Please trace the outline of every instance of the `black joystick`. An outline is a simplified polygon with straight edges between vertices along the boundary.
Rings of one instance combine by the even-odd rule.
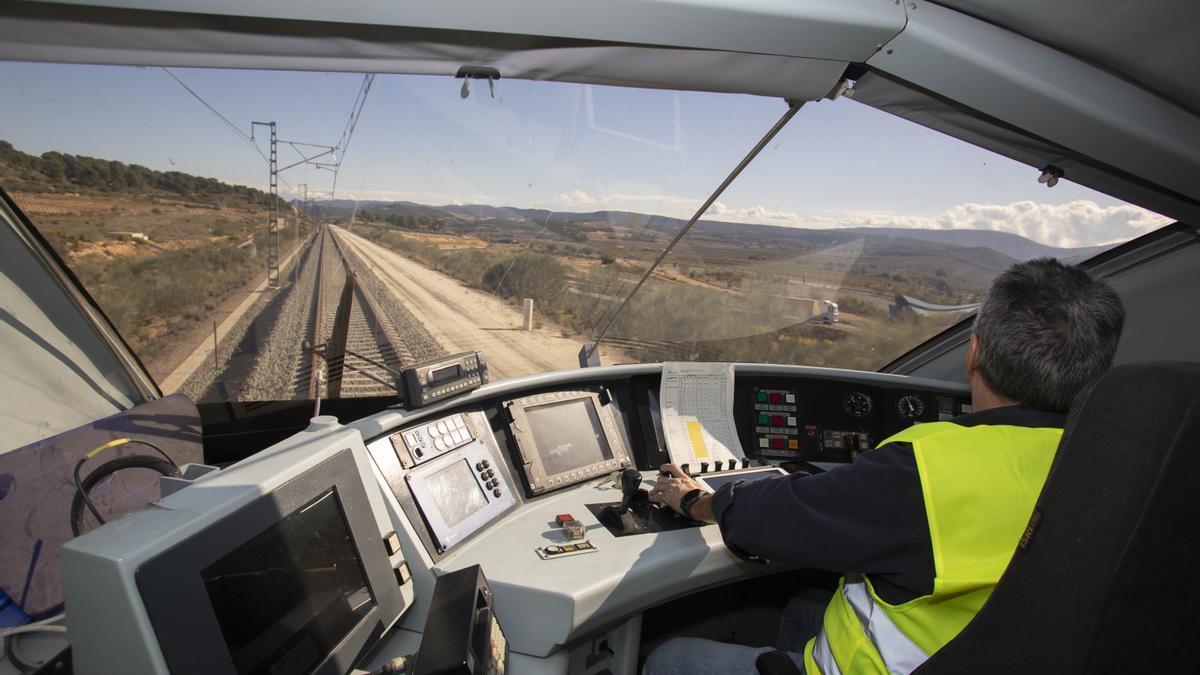
[[[625,468],[621,475],[622,500],[619,507],[620,514],[625,514],[631,510],[648,504],[648,492],[641,488],[642,476],[638,471],[632,468]]]
[[[648,519],[650,515],[648,491],[641,488],[642,476],[636,469],[628,468],[621,472],[620,482],[622,493],[621,503],[605,507],[600,516],[601,522],[619,535],[640,533],[649,531]]]

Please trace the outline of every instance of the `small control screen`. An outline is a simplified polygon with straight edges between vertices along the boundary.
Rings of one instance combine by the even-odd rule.
[[[428,476],[424,480],[433,501],[449,527],[455,527],[472,514],[488,505],[488,501],[480,486],[473,476],[469,462],[465,459],[453,463]]]
[[[530,407],[525,411],[542,460],[542,465],[547,474],[559,474],[613,459],[613,454],[592,401],[589,397]]]
[[[563,487],[618,470],[632,463],[615,416],[615,403],[606,392],[578,390],[537,394],[504,403],[510,422],[510,432],[519,454],[525,480],[532,495]]]
[[[375,604],[336,492],[331,489],[200,571],[201,577],[237,673],[309,672],[344,639]]]
[[[460,365],[452,365],[447,367],[432,371],[429,377],[429,381],[431,385],[438,384],[442,382],[460,377],[463,371]]]

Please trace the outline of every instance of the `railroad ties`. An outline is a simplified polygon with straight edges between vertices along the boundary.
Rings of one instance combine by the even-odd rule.
[[[308,257],[317,266],[309,289],[296,289],[309,294],[311,299],[307,306],[305,341],[312,348],[299,359],[293,380],[296,398],[314,398],[319,391],[322,397],[352,397],[394,395],[396,378],[393,372],[413,362],[413,356],[366,285],[356,278],[357,262],[347,255],[331,231],[323,226],[315,244],[315,256]],[[324,382],[317,378],[322,371]]]

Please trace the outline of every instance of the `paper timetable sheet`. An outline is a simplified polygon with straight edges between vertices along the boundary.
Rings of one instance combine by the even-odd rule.
[[[699,471],[701,461],[712,466],[717,461],[727,462],[736,458],[741,460],[745,455],[738,439],[733,417],[734,371],[732,364],[669,362],[664,364],[659,398],[661,415],[668,453],[672,462],[677,465],[688,464],[693,472]]]

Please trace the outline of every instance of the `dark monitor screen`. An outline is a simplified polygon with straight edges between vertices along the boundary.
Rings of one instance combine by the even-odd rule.
[[[445,381],[455,379],[462,376],[462,367],[457,365],[448,366],[434,371],[430,373],[429,380],[431,385]]]
[[[425,484],[448,527],[455,527],[472,514],[488,505],[488,501],[474,475],[468,461],[462,460],[453,463],[424,478]]]
[[[336,490],[329,490],[201,570],[201,578],[238,673],[307,673],[317,667],[375,605]]]
[[[591,398],[578,398],[570,400],[529,407],[525,411],[545,474],[550,476],[559,474],[613,459],[613,453]]]

